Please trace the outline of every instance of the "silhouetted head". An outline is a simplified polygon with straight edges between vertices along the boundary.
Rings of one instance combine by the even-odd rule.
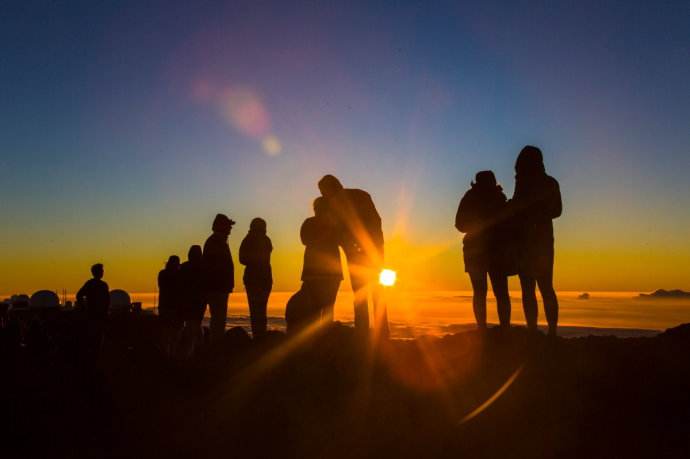
[[[315,216],[324,216],[327,212],[328,208],[328,204],[325,198],[323,197],[317,197],[313,202],[313,208]]]
[[[265,220],[259,217],[255,218],[250,222],[250,226],[249,231],[254,233],[265,234],[266,234],[267,230],[267,225]]]
[[[523,148],[519,154],[515,164],[515,170],[517,175],[536,175],[545,173],[545,169],[543,161],[543,156],[541,150],[534,146],[528,145]]]
[[[331,197],[343,190],[343,186],[339,180],[335,176],[328,174],[330,175],[326,175],[319,180],[318,185],[320,191],[322,195],[327,198]]]
[[[99,263],[92,265],[91,270],[92,276],[96,279],[102,279],[104,274],[104,269],[103,264]]]
[[[165,268],[167,270],[174,270],[180,267],[180,258],[176,255],[170,255],[166,263]]]
[[[475,179],[473,186],[484,189],[496,187],[497,183],[494,173],[489,170],[481,171],[476,174]]]
[[[201,246],[197,245],[192,245],[189,250],[188,253],[188,261],[192,262],[193,263],[197,263],[201,262],[202,258],[202,250]]]
[[[225,215],[220,213],[216,215],[216,216],[213,222],[212,228],[213,232],[220,233],[225,235],[229,235],[235,222],[231,219]]]

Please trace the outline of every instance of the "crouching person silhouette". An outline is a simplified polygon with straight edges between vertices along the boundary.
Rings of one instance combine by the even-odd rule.
[[[510,212],[514,217],[518,230],[519,273],[522,292],[523,307],[528,328],[536,331],[537,325],[538,311],[536,295],[536,287],[538,286],[543,300],[545,313],[549,329],[549,335],[556,336],[559,307],[553,283],[554,245],[553,219],[559,217],[562,212],[562,202],[559,184],[554,178],[546,174],[541,150],[533,146],[525,146],[521,151],[515,163],[516,179],[514,194],[509,206]]]
[[[209,306],[211,316],[210,324],[211,342],[218,342],[224,335],[227,316],[227,306],[229,295],[234,290],[234,265],[227,239],[235,222],[223,214],[217,214],[212,225],[213,234],[205,242],[203,253],[203,260],[206,289],[206,300]]]
[[[239,259],[241,264],[245,265],[243,280],[248,300],[252,333],[253,339],[265,335],[267,328],[267,305],[272,287],[272,274],[270,258],[273,247],[270,239],[266,234],[267,230],[265,221],[260,218],[255,218],[251,221],[249,232],[242,242],[239,251]]]
[[[303,286],[318,311],[321,320],[328,323],[333,321],[335,303],[340,284],[343,278],[338,239],[333,219],[326,201],[322,196],[313,201],[314,216],[306,219],[301,226],[300,233],[301,240],[305,247],[302,275]]]
[[[465,234],[463,241],[463,254],[465,270],[469,275],[473,290],[473,308],[476,321],[480,329],[486,328],[487,273],[490,279],[497,305],[499,320],[501,327],[509,327],[510,323],[511,306],[508,288],[508,274],[514,274],[515,268],[511,263],[509,248],[509,236],[506,229],[505,210],[507,200],[492,171],[482,171],[476,174],[475,180],[460,202],[455,220],[455,227]]]
[[[286,307],[287,332],[292,334],[320,321],[325,325],[332,323],[334,306],[339,286],[343,278],[337,232],[326,201],[323,197],[319,197],[313,202],[314,216],[307,218],[303,223],[300,229],[300,238],[305,247],[301,278],[303,282],[299,291],[290,298]]]

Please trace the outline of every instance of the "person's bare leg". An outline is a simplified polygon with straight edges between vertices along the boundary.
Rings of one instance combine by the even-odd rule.
[[[557,296],[553,286],[552,271],[544,275],[537,278],[537,282],[543,301],[545,314],[549,329],[549,335],[553,336],[557,336],[557,327],[559,311],[559,306]]]
[[[511,304],[508,287],[508,279],[506,275],[500,273],[490,272],[489,275],[491,282],[493,292],[496,299],[498,316],[501,327],[506,328],[510,328],[511,312]]]
[[[522,274],[519,275],[522,293],[522,302],[527,328],[531,330],[536,330],[537,328],[538,311],[536,295],[536,280],[529,276]]]
[[[470,272],[469,274],[473,290],[473,310],[477,324],[480,329],[486,328],[486,299],[488,287],[487,282],[487,276],[485,272]]]
[[[361,273],[353,273],[351,268],[350,272],[350,276],[354,297],[354,324],[356,329],[364,333],[368,332],[369,326],[368,297],[368,283],[366,277],[361,275]]]
[[[390,334],[387,311],[387,299],[382,287],[376,283],[372,287],[372,296],[375,322],[375,328],[377,332],[377,336],[384,338],[388,338]]]

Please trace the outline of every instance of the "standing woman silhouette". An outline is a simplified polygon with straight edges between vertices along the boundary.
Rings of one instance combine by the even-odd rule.
[[[486,328],[487,273],[490,279],[497,305],[499,320],[502,327],[509,327],[511,310],[507,279],[510,269],[507,256],[507,238],[505,232],[504,212],[507,200],[492,171],[481,171],[476,174],[475,180],[460,202],[456,216],[455,225],[458,230],[466,234],[463,239],[463,255],[465,271],[469,274],[473,290],[473,308],[478,328]]]
[[[255,338],[265,335],[267,330],[267,304],[272,288],[273,279],[270,259],[273,248],[271,240],[267,235],[267,222],[261,218],[255,218],[251,221],[249,232],[242,242],[239,251],[239,259],[241,264],[245,265],[243,280],[248,298],[252,335]]]
[[[518,230],[519,274],[522,292],[523,307],[528,328],[536,331],[537,325],[538,309],[536,295],[536,287],[538,286],[543,300],[545,313],[549,329],[549,335],[556,336],[559,309],[557,297],[553,286],[554,240],[552,219],[559,217],[562,212],[562,203],[559,183],[545,172],[542,153],[539,148],[528,145],[521,150],[515,163],[516,181],[514,195],[509,205]]]

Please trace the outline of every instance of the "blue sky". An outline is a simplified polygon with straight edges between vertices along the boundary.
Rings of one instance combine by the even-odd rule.
[[[301,249],[296,234],[317,192],[315,183],[323,173],[335,173],[348,185],[365,188],[374,195],[388,234],[411,248],[446,247],[429,273],[445,288],[465,288],[457,234],[451,225],[457,202],[478,170],[493,169],[509,195],[512,191],[514,157],[527,142],[543,147],[549,172],[561,182],[566,211],[557,224],[557,285],[570,289],[646,289],[658,286],[689,287],[690,251],[688,247],[690,186],[686,176],[690,163],[690,6],[687,2],[380,2],[289,2],[146,2],[4,2],[0,8],[0,207],[3,216],[0,253],[10,263],[0,268],[0,293],[40,287],[74,289],[93,260],[104,260],[114,281],[132,290],[146,290],[169,252],[184,255],[189,244],[203,241],[214,213],[225,210],[239,222],[231,244],[238,246],[252,216],[264,216],[276,246],[277,287],[292,289],[298,280]],[[263,143],[270,137],[279,145],[279,153],[269,156]]]

